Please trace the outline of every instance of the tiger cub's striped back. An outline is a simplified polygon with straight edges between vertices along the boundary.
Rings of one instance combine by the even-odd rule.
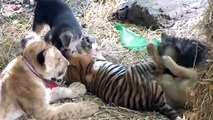
[[[73,55],[72,59],[70,60],[71,66],[68,70],[68,77],[67,81],[70,82],[76,81],[76,77],[74,80],[72,76],[77,75],[76,71],[78,71],[79,76],[81,76],[79,80],[86,85],[87,89],[92,93],[96,95],[106,102],[132,109],[139,110],[154,110],[158,111],[166,116],[171,119],[179,119],[178,115],[175,110],[174,110],[166,103],[166,99],[163,91],[160,85],[159,85],[153,80],[154,78],[155,66],[153,62],[141,61],[127,66],[116,64],[111,63],[106,61],[94,61],[91,57],[83,55]],[[87,65],[84,63],[88,63]]]

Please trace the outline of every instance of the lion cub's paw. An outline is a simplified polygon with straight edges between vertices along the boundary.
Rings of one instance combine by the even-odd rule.
[[[175,68],[176,64],[173,59],[169,56],[164,55],[163,57],[162,55],[162,61],[165,67],[169,69],[171,69]]]
[[[99,111],[99,107],[98,104],[97,104],[93,102],[80,102],[81,108],[83,108],[83,112],[82,110],[83,113],[82,113],[86,118],[86,116],[90,116],[94,114]]]
[[[87,91],[85,85],[79,82],[75,82],[73,83],[68,87],[72,90],[73,94],[76,94],[74,96],[78,97],[84,95],[86,92]]]

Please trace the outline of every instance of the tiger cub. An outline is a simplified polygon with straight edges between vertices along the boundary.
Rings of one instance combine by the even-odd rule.
[[[127,66],[116,64],[106,61],[101,61],[93,59],[90,55],[76,55],[71,56],[69,60],[70,64],[68,67],[67,75],[65,78],[68,84],[75,82],[81,82],[86,85],[88,91],[96,95],[106,102],[109,103],[113,103],[116,105],[121,106],[132,109],[139,110],[147,110],[154,111],[152,110],[158,111],[162,114],[173,120],[177,120],[182,119],[178,115],[176,111],[168,104],[167,104],[164,92],[161,87],[157,82],[152,80],[154,78],[155,66],[154,62],[141,61],[131,65]]]

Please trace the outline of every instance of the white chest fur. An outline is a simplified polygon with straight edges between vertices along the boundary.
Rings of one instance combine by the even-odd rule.
[[[95,71],[99,70],[102,65],[106,63],[106,64],[110,64],[110,62],[104,61],[96,61],[93,66],[93,68]]]

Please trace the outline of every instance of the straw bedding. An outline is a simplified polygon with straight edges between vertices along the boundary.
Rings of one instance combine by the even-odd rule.
[[[74,13],[80,22],[86,25],[85,32],[95,38],[98,45],[107,59],[116,63],[122,63],[124,64],[133,62],[137,60],[147,58],[143,53],[138,53],[130,51],[122,46],[118,40],[119,36],[118,32],[114,29],[115,21],[110,21],[110,17],[113,11],[122,3],[126,2],[126,0],[111,0],[105,1],[99,0],[99,2],[94,2],[94,0],[66,0],[69,4]],[[0,64],[0,71],[16,56],[21,53],[20,45],[19,43],[24,34],[30,30],[31,28],[33,18],[32,7],[31,9],[23,7],[16,11],[11,10],[13,5],[9,4],[3,4],[3,9],[2,14],[0,14]],[[202,79],[204,79],[195,87],[196,93],[195,97],[193,98],[194,106],[195,107],[193,111],[184,112],[184,116],[193,120],[198,120],[213,119],[213,115],[212,111],[213,107],[213,83],[211,79],[213,74],[212,71],[212,66]],[[125,108],[117,107],[103,103],[100,99],[94,96],[89,94],[77,100],[77,101],[86,100],[90,100],[99,103],[101,107],[101,111],[97,113],[93,116],[87,119],[95,120],[108,119],[126,120],[130,119],[135,120],[156,120],[154,119],[163,120],[168,119],[158,113],[154,112],[139,112],[130,110]],[[153,39],[159,37],[161,32],[165,32],[172,35],[198,38],[200,41],[205,42],[205,36],[200,30],[200,25],[196,24],[202,19],[202,15],[198,15],[197,17],[186,21],[177,21],[175,25],[171,28],[162,30],[152,31],[143,27],[125,23],[124,26],[145,37],[148,39]],[[44,33],[49,29],[46,27],[43,33]],[[59,104],[67,100],[56,102]],[[27,120],[24,116],[21,120]]]

